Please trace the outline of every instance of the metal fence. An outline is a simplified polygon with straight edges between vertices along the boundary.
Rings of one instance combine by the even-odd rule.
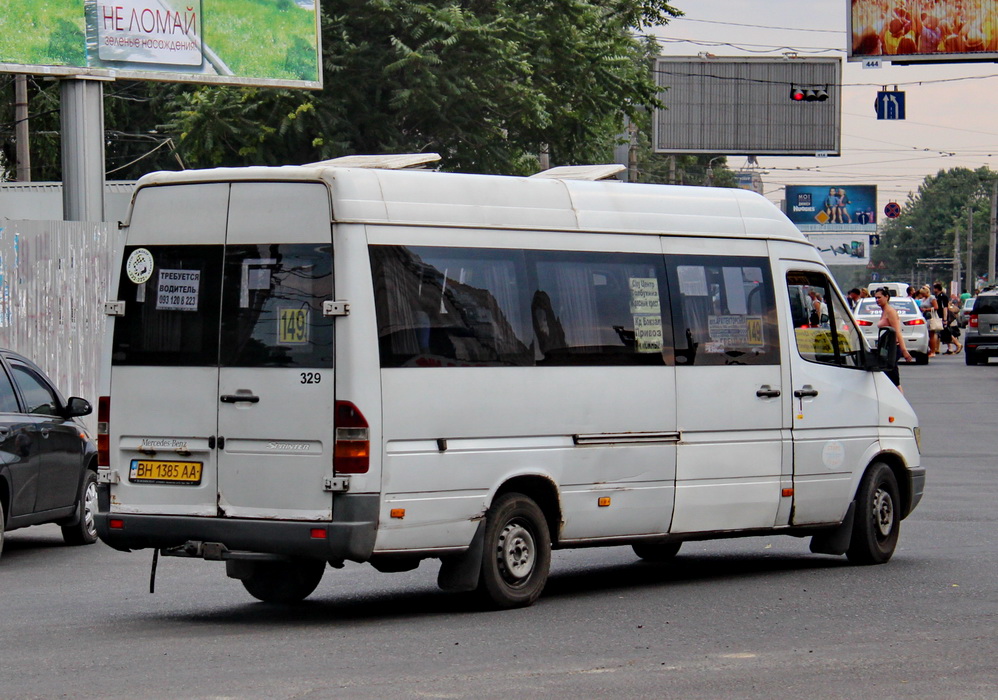
[[[102,305],[107,301],[115,254],[123,243],[122,233],[115,224],[88,222],[0,220],[0,346],[20,352],[35,361],[53,380],[64,394],[82,396],[95,404],[106,317]],[[92,429],[97,421],[92,414],[84,420]]]

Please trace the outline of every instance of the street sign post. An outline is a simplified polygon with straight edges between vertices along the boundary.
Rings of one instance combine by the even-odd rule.
[[[905,93],[902,91],[878,91],[875,105],[875,109],[878,120],[905,120]]]

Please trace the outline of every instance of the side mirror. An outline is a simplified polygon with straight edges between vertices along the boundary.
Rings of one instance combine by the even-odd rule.
[[[882,371],[892,369],[897,362],[898,344],[896,332],[892,327],[882,328],[879,334],[876,349],[874,353],[874,365],[870,370],[877,371]]]
[[[88,415],[92,412],[92,405],[85,399],[78,397],[72,397],[68,400],[65,412],[66,417],[69,418]]]

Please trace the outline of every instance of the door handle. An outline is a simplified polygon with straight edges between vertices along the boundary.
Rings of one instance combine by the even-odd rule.
[[[10,432],[9,428],[4,427],[0,427],[0,439],[4,439],[8,437],[10,433]]]
[[[260,397],[250,394],[236,394],[234,395],[221,395],[220,398],[221,402],[226,403],[235,403],[240,402],[257,403],[260,401]]]
[[[766,398],[775,398],[780,396],[782,392],[778,389],[774,389],[769,385],[764,385],[757,390],[756,395],[757,397]]]
[[[794,398],[816,397],[819,392],[810,385],[806,385],[802,389],[794,390]]]
[[[50,434],[50,429],[48,428],[41,428],[40,431],[42,438],[48,438]]]

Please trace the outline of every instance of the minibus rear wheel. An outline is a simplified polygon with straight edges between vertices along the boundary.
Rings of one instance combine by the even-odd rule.
[[[305,559],[296,559],[289,562],[254,561],[252,575],[241,580],[245,588],[253,597],[265,602],[270,603],[287,604],[300,602],[313,592],[322,578],[326,562],[321,560]]]
[[[640,542],[632,544],[632,548],[635,554],[644,561],[661,563],[670,561],[675,558],[681,548],[682,542]]]
[[[520,493],[506,493],[496,499],[487,513],[484,541],[484,553],[478,590],[480,596],[493,607],[504,609],[529,606],[539,597],[547,581],[551,557],[551,542],[549,529],[542,511],[532,499]]]
[[[890,468],[882,462],[875,462],[869,468],[860,483],[856,498],[856,515],[850,545],[846,554],[850,561],[857,564],[879,564],[887,562],[891,557],[898,541],[901,516],[901,506],[896,478]]]

